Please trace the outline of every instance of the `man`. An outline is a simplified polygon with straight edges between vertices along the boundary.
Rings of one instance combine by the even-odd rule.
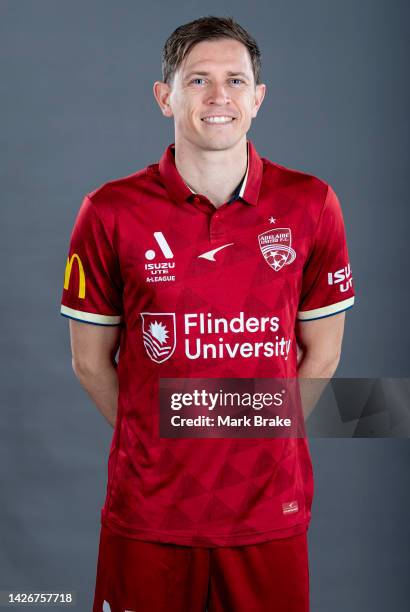
[[[69,318],[74,372],[114,430],[109,458],[107,496],[102,512],[102,525],[93,612],[134,610],[211,611],[251,611],[304,612],[310,608],[307,539],[313,493],[312,469],[306,437],[255,438],[183,437],[179,439],[160,436],[159,391],[164,379],[329,378],[334,374],[340,356],[345,310],[353,305],[354,295],[342,216],[336,193],[322,180],[261,158],[246,134],[264,99],[266,86],[260,82],[260,52],[254,39],[230,18],[205,17],[179,27],[166,42],[163,55],[163,82],[154,82],[154,96],[164,116],[174,119],[176,141],[166,149],[159,162],[120,180],[112,181],[86,195],[74,226],[66,270],[61,312]]]

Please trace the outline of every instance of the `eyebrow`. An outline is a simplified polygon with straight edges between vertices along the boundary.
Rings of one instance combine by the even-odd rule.
[[[184,78],[184,80],[186,80],[192,76],[194,75],[207,76],[211,73],[204,71],[190,71]],[[251,78],[246,73],[239,71],[238,72],[234,71],[229,71],[225,74],[227,74],[227,76],[242,76],[247,79]]]

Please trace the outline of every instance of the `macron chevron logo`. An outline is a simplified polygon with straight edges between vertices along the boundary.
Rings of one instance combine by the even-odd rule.
[[[208,260],[211,261],[216,261],[215,258],[215,254],[221,250],[229,246],[235,244],[233,243],[228,243],[212,250],[206,252],[200,255],[198,255],[199,258],[203,258]]]

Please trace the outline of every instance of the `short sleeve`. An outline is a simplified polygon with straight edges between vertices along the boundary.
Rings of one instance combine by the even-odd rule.
[[[60,311],[63,316],[89,323],[104,325],[119,325],[122,320],[122,285],[118,260],[114,248],[108,225],[104,225],[89,197],[85,196],[75,222],[70,241],[69,249],[64,276],[64,286],[62,294]]]
[[[301,295],[298,308],[297,319],[303,321],[318,319],[339,313],[353,306],[354,302],[354,290],[352,272],[349,260],[344,223],[340,203],[333,189],[328,184],[327,195],[318,222],[311,251],[304,268]]]

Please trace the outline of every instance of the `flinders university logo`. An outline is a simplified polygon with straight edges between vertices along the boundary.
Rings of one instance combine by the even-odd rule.
[[[176,345],[176,328],[175,313],[159,313],[141,312],[143,339],[144,345],[148,355],[154,362],[161,363],[169,359],[174,352]]]
[[[265,260],[274,271],[279,271],[286,265],[292,264],[296,257],[296,253],[291,246],[291,232],[290,228],[275,228],[258,235],[258,239],[260,248]]]
[[[78,270],[78,297],[84,299],[85,297],[86,286],[85,275],[83,265],[79,256],[77,253],[73,253],[67,260],[65,271],[64,284],[64,289],[68,290],[70,283],[70,279],[74,262],[78,263],[77,264]]]

